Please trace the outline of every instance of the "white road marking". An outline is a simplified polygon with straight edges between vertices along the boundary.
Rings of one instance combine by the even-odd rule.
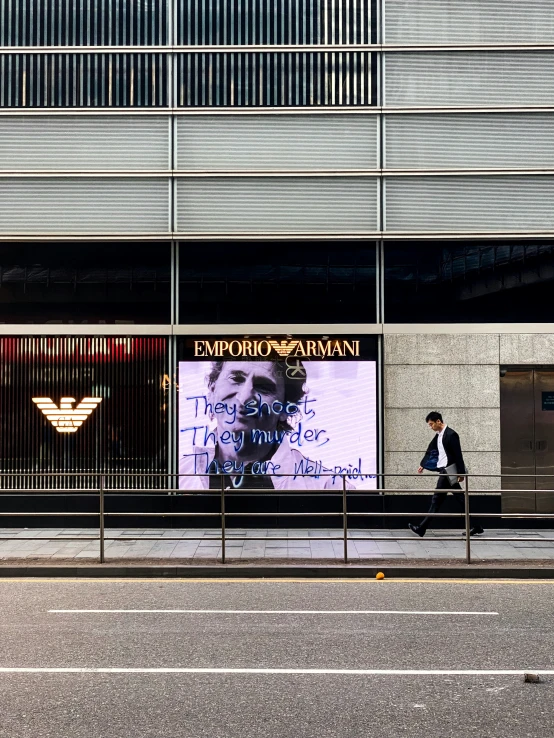
[[[489,611],[419,611],[397,610],[237,610],[231,609],[227,610],[213,609],[50,609],[48,613],[57,614],[140,614],[146,613],[165,614],[286,614],[309,615],[362,615],[377,614],[420,615],[446,615],[450,616],[459,615],[499,615],[499,612]]]
[[[390,675],[399,676],[482,676],[486,675],[499,676],[522,676],[528,672],[541,675],[554,675],[554,670],[549,670],[530,668],[512,670],[470,669],[459,670],[449,669],[409,670],[401,669],[321,669],[299,668],[228,668],[158,667],[154,668],[126,667],[0,667],[0,674],[19,673],[41,674],[46,673],[52,674],[61,673],[120,674],[259,674],[268,675],[275,674],[292,675],[296,674],[307,675],[358,675],[367,676],[371,675],[382,676]]]

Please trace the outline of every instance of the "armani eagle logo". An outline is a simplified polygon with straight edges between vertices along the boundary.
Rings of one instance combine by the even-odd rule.
[[[289,343],[285,340],[279,342],[275,340],[270,340],[269,343],[274,350],[281,356],[287,357],[297,346],[299,342],[298,340],[291,340]]]
[[[53,425],[59,433],[75,433],[78,429],[102,401],[102,398],[94,397],[86,397],[73,409],[73,404],[77,401],[73,398],[67,397],[62,397],[58,408],[51,398],[45,398],[32,398],[32,400]]]

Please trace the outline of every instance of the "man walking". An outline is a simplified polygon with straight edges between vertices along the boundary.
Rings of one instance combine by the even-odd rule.
[[[441,414],[437,412],[430,412],[426,418],[426,422],[435,434],[418,469],[418,474],[423,473],[424,469],[435,471],[444,476],[439,477],[428,513],[437,513],[443,505],[449,491],[451,491],[458,506],[465,512],[465,499],[459,483],[463,480],[463,474],[467,472],[462,453],[459,435],[445,424]],[[421,537],[425,535],[427,528],[433,519],[426,516],[419,525],[409,524],[409,528],[415,533]],[[471,528],[470,535],[478,535],[484,533],[483,528],[477,524]],[[450,477],[457,477],[457,481],[451,484]]]

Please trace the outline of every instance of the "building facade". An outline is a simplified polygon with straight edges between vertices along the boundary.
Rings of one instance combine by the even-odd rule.
[[[367,410],[367,423],[349,406],[342,420],[360,446],[370,446],[363,473],[413,474],[429,439],[424,417],[435,408],[460,432],[471,473],[484,475],[478,486],[500,490],[500,471],[553,472],[547,451],[549,374],[554,368],[554,318],[551,299],[554,273],[554,8],[550,0],[251,0],[27,0],[0,0],[0,310],[2,465],[10,473],[98,471],[148,475],[140,483],[158,485],[154,475],[181,469],[181,363],[199,359],[195,342],[218,340],[341,341],[322,358],[347,361],[345,342],[359,341],[359,359],[375,365],[352,380]],[[518,434],[514,439],[508,380],[525,376],[527,396],[515,411]],[[389,477],[387,488],[431,487],[430,478]],[[83,400],[97,397],[102,403],[76,411]],[[342,380],[352,367],[328,375]],[[356,469],[358,450],[348,462]]]

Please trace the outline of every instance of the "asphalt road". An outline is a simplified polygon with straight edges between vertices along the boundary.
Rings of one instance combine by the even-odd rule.
[[[105,738],[181,738],[320,737],[355,738],[401,736],[485,736],[511,738],[554,735],[554,583],[472,581],[462,582],[258,581],[0,580],[0,737]],[[547,670],[540,684],[524,684],[522,671]]]

